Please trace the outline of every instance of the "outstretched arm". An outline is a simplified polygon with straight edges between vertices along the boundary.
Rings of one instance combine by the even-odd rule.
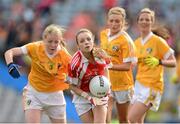
[[[162,65],[168,67],[175,67],[176,65],[176,60],[174,56],[175,55],[170,55],[168,59],[164,59],[160,60],[155,57],[151,56],[149,56],[146,58],[145,59],[145,64],[146,64],[151,67],[153,68],[159,65]]]
[[[15,47],[17,48],[13,48],[6,51],[4,55],[5,56],[5,60],[7,65],[11,63],[13,63],[13,57],[21,55],[23,55],[23,53],[20,47]]]
[[[161,64],[167,67],[175,67],[176,65],[176,60],[174,55],[170,55],[168,59],[166,60],[161,60]]]
[[[13,48],[5,52],[5,60],[8,67],[8,71],[10,75],[14,78],[19,78],[20,77],[20,73],[18,67],[19,66],[14,63],[13,62],[13,57],[16,56],[22,55],[23,53],[21,49],[22,48],[17,47],[19,48]]]

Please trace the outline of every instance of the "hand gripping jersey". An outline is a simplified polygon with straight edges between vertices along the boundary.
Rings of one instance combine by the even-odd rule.
[[[31,69],[30,73],[28,77],[29,82],[33,88],[34,88],[38,91],[43,92],[53,92],[66,89],[68,88],[68,84],[64,83],[68,69],[68,62],[70,62],[71,57],[69,53],[67,52],[65,48],[61,48],[55,56],[51,58],[48,57],[45,51],[45,48],[42,42],[40,41],[38,42],[36,42],[30,43],[22,47],[21,47],[24,53],[29,55],[32,61],[31,65]]]
[[[107,62],[104,60],[97,58],[95,58],[95,62],[93,63],[89,62],[89,60],[83,55],[81,51],[77,51],[74,55],[71,61],[69,68],[68,75],[68,79],[70,83],[76,85],[81,89],[86,92],[90,92],[89,87],[90,80],[95,76],[98,75],[104,75],[105,71],[104,70],[109,67],[111,63]]]
[[[142,38],[137,38],[139,39],[135,40],[135,44],[137,49],[137,54],[138,60],[141,60],[141,62],[138,62],[138,71],[136,76],[136,80],[137,80],[145,86],[147,86],[155,90],[157,90],[161,92],[162,94],[163,90],[163,66],[160,65],[155,67],[156,68],[151,68],[148,66],[144,64],[143,59],[148,56],[153,56],[159,59],[167,59],[172,53],[173,55],[173,50],[169,47],[165,40],[164,40],[151,32],[145,39],[143,42]]]
[[[108,29],[104,30],[103,30],[100,35],[101,47],[103,49],[111,56],[111,60],[113,64],[120,64],[128,62],[132,62],[133,63],[137,61],[136,57],[135,56],[135,46],[132,40],[127,33],[123,31],[111,37],[110,36],[110,30]],[[110,77],[110,81],[112,86],[112,90],[114,91],[125,90],[129,89],[133,87],[133,82],[132,69],[128,70],[130,71],[117,71],[111,70],[109,71]]]

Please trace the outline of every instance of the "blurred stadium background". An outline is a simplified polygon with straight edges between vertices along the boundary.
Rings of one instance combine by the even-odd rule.
[[[74,41],[74,36],[76,32],[79,28],[85,27],[91,30],[96,36],[96,43],[99,44],[98,39],[98,32],[105,26],[106,20],[106,13],[108,9],[114,6],[121,6],[126,9],[127,15],[127,20],[129,24],[128,32],[134,40],[138,35],[136,24],[136,19],[138,11],[144,7],[148,7],[152,9],[156,12],[156,16],[157,24],[164,26],[168,29],[171,36],[167,42],[175,51],[177,55],[180,50],[180,4],[180,0],[88,0],[90,1],[84,0],[0,0],[0,55],[0,110],[0,123],[8,123],[12,122],[17,123],[24,122],[24,114],[22,108],[21,98],[22,88],[26,85],[27,81],[27,75],[29,71],[30,60],[27,56],[22,57],[18,57],[14,60],[21,66],[21,71],[23,76],[19,79],[14,79],[8,75],[7,68],[5,64],[3,55],[5,50],[16,46],[20,46],[30,42],[40,40],[42,32],[47,25],[53,23],[59,24],[67,29],[65,36],[67,47],[72,55],[76,49],[76,44]],[[165,68],[165,91],[160,109],[157,113],[149,112],[145,122],[180,122],[178,116],[177,112],[178,100],[178,96],[179,92],[178,87],[180,86],[170,83],[170,79],[176,70],[172,69]],[[67,114],[68,122],[79,123],[80,121],[71,102],[71,97],[68,90],[65,93],[67,104]],[[41,122],[49,122],[48,118],[44,115]],[[114,108],[113,117],[115,123],[116,121],[115,110]]]

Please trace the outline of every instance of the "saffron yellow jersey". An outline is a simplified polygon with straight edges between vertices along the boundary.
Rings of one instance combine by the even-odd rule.
[[[71,57],[70,55],[65,48],[61,47],[62,48],[58,47],[59,49],[55,55],[54,56],[50,56],[46,53],[44,43],[43,45],[43,41],[37,41],[39,42],[35,42],[27,44],[21,47],[22,50],[24,54],[28,54],[30,57],[32,62],[31,63],[31,70],[29,75],[28,78],[30,85],[38,91],[43,92],[53,92],[66,89],[68,88],[68,84],[66,83],[64,83],[68,69],[68,64],[70,61]]]
[[[104,49],[111,58],[112,64],[120,64],[128,62],[132,62],[136,61],[135,52],[135,46],[132,40],[129,35],[125,32],[123,31],[113,36],[110,36],[110,30],[108,29],[104,30],[100,33],[101,48]],[[112,85],[112,89],[113,91],[126,90],[132,88],[134,83],[133,78],[132,72],[132,68],[128,71],[119,71],[109,70],[110,80]]]
[[[173,55],[173,50],[169,47],[165,40],[160,37],[156,35],[151,32],[142,40],[142,38],[141,37],[136,40],[135,39],[135,44],[137,51],[138,62],[138,66],[136,78],[142,85],[149,87],[162,93],[163,91],[164,84],[163,83],[163,66],[161,65],[159,65],[153,68],[151,68],[147,65],[144,63],[143,59],[147,57],[148,56],[153,56],[159,59],[167,59],[172,53]]]
[[[176,73],[178,79],[180,82],[180,53],[178,56],[177,54],[176,60],[177,60]]]

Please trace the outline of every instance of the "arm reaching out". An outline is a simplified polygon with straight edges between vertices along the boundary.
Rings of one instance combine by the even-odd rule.
[[[23,55],[23,53],[21,49],[22,48],[17,47],[16,48],[12,48],[12,49],[6,51],[5,54],[5,59],[8,69],[9,74],[14,78],[19,78],[20,77],[20,73],[18,69],[19,66],[13,62],[13,57],[16,56]]]

